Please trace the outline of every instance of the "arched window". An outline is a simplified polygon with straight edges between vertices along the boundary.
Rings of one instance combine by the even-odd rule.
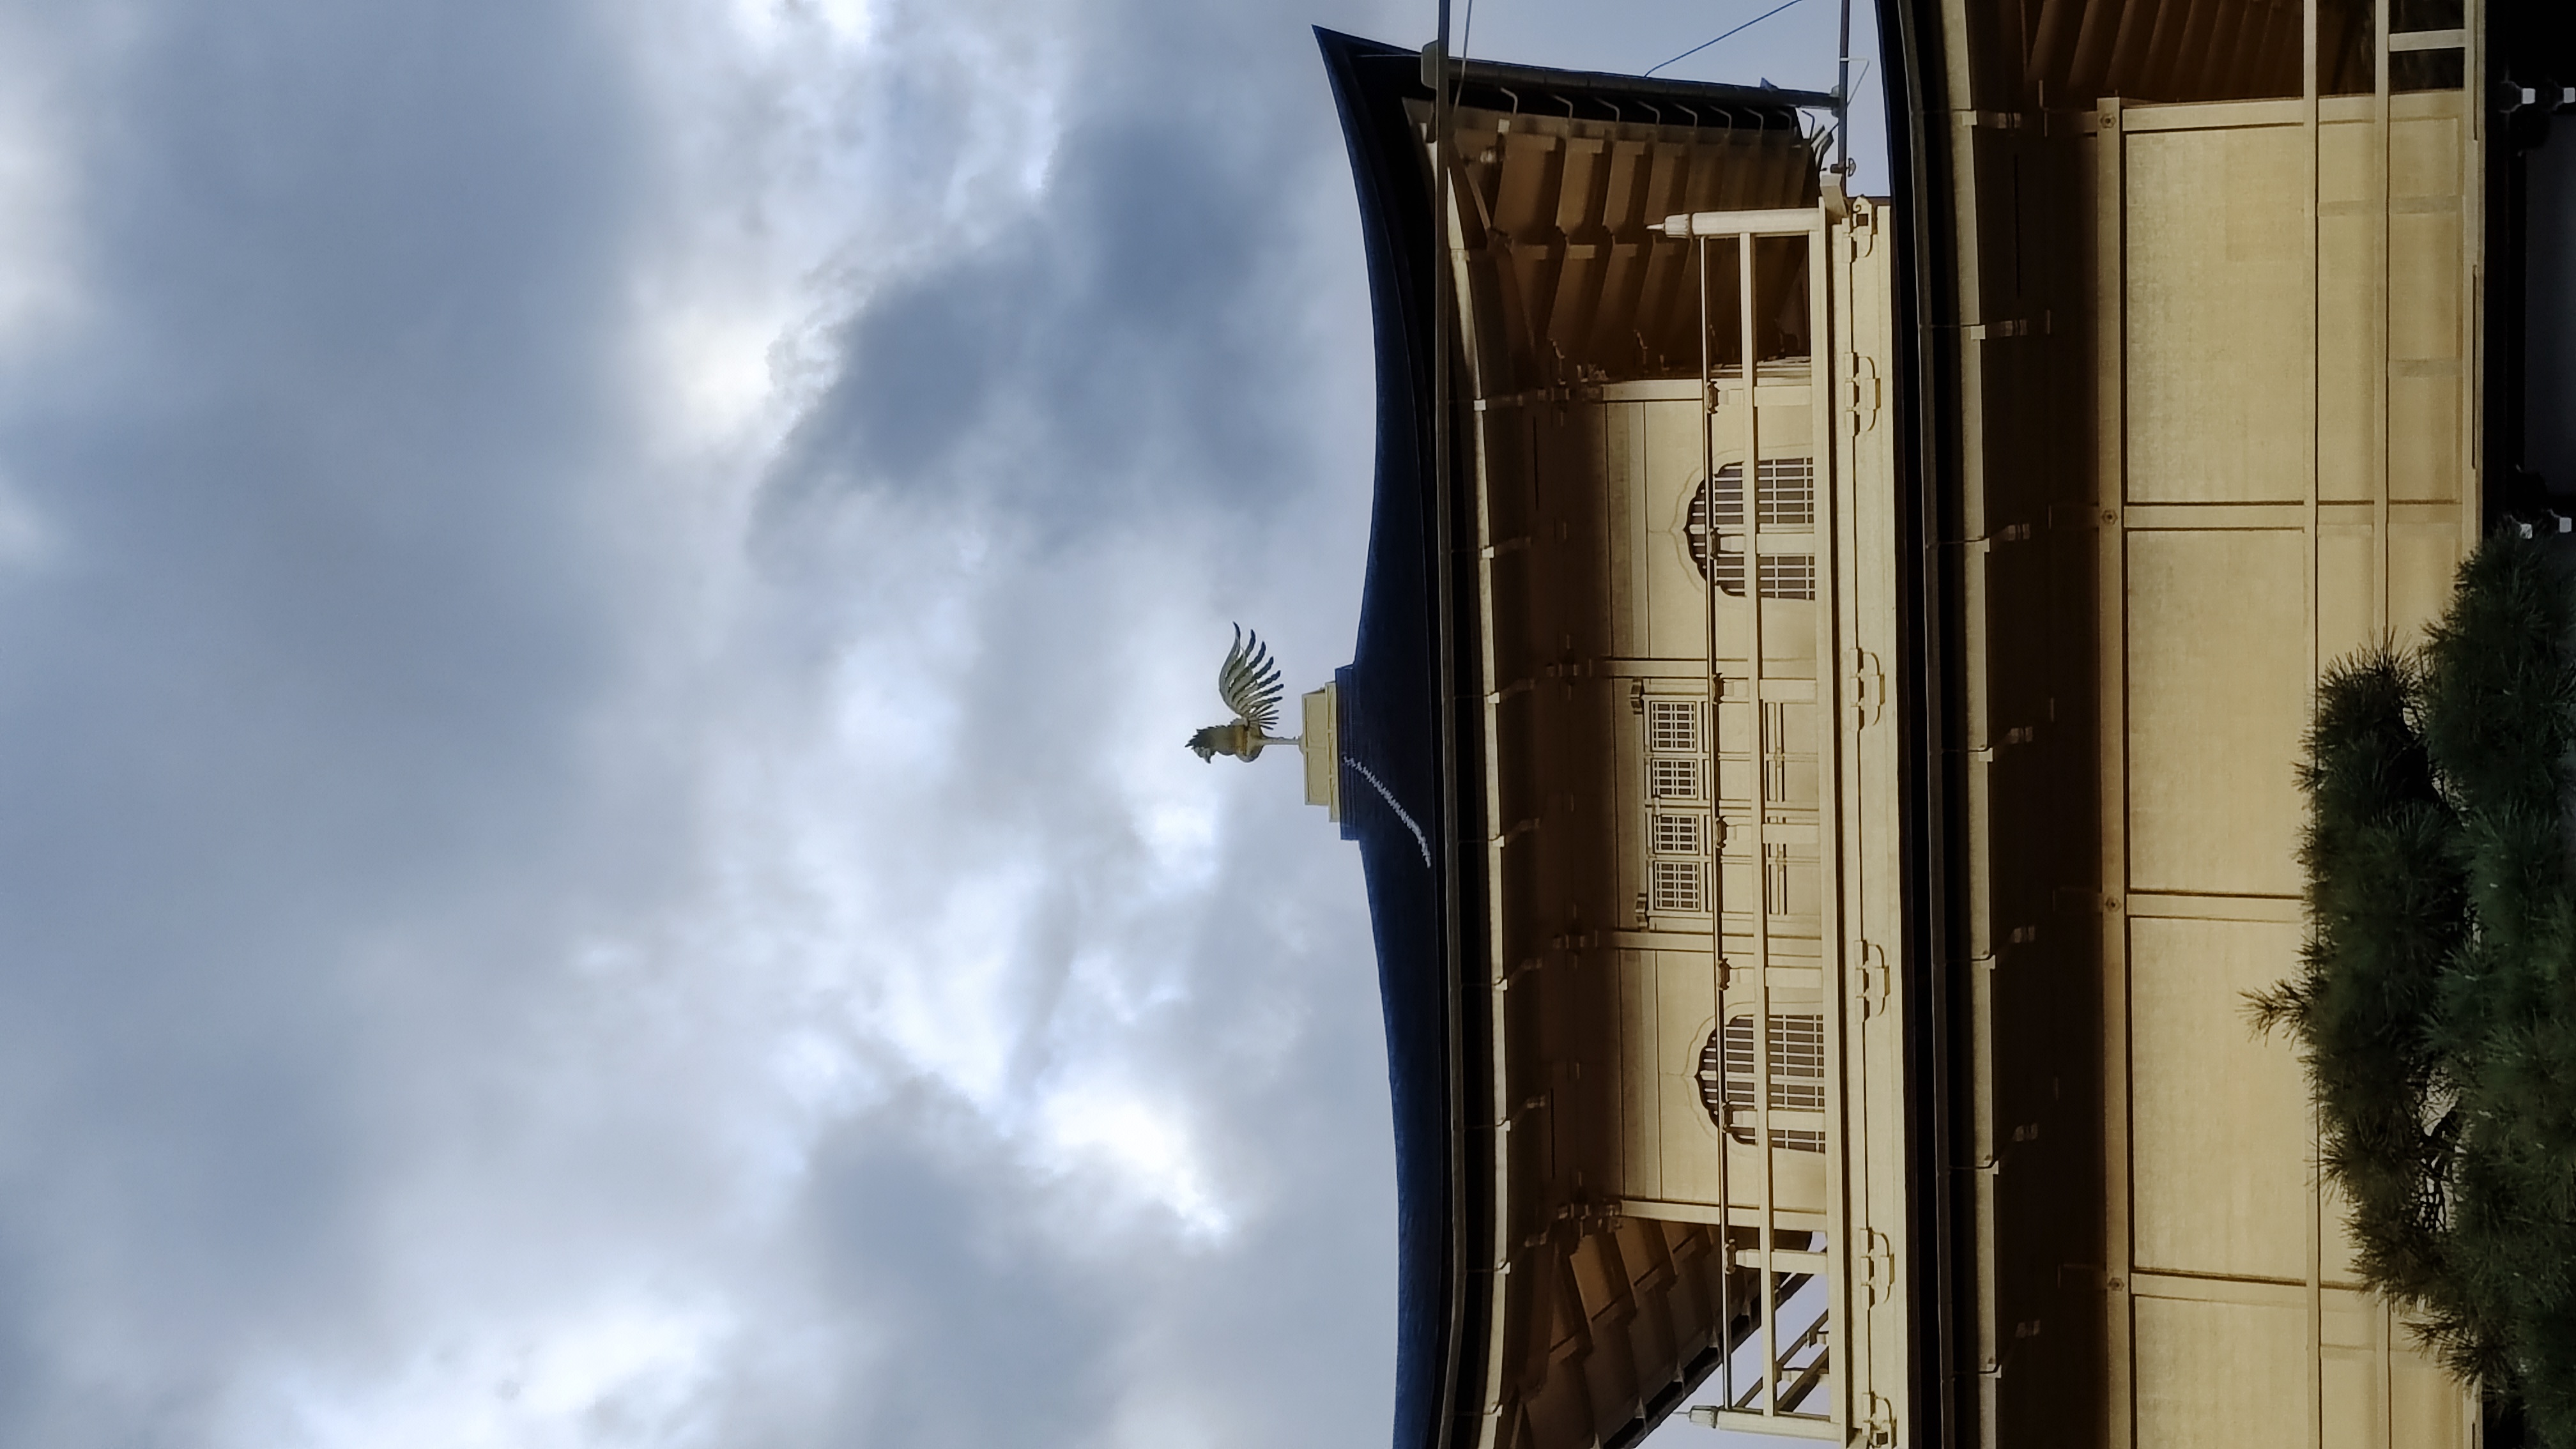
[[[1712,484],[1704,482],[1693,498],[1686,529],[1692,556],[1703,577],[1731,596],[1741,597],[1745,592],[1743,466],[1736,462],[1719,468]],[[1756,466],[1755,515],[1764,530],[1812,529],[1815,515],[1813,459],[1799,457],[1761,459]],[[1765,551],[1759,562],[1759,589],[1762,598],[1810,600],[1815,597],[1815,560],[1811,554]]]
[[[1752,1015],[1731,1017],[1706,1040],[1696,1078],[1705,1110],[1729,1137],[1748,1146],[1754,1143],[1756,1060]],[[1821,1014],[1773,1014],[1769,1019],[1768,1042],[1770,1077],[1769,1107],[1774,1110],[1821,1112],[1826,1108],[1823,1021]],[[1822,1153],[1826,1142],[1820,1130],[1773,1128],[1773,1147]]]

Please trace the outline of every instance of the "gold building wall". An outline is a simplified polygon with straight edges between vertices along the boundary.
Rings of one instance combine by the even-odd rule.
[[[2319,1192],[2314,1125],[2293,1044],[2252,1034],[2243,996],[2292,973],[2302,932],[2295,771],[2320,669],[2383,632],[2404,641],[2439,610],[2478,526],[2476,326],[2482,183],[2467,29],[2389,38],[2387,5],[2320,5],[2316,65],[2302,62],[2301,7],[2117,0],[1937,4],[1944,110],[1919,120],[1940,129],[1947,190],[1927,211],[1949,274],[1950,311],[1925,318],[1956,394],[1931,400],[1952,489],[1937,541],[1960,627],[1945,719],[1959,832],[1949,853],[1958,1094],[1959,1422],[1986,1444],[2449,1446],[2475,1438],[2474,1400],[2410,1345],[2404,1327],[2350,1281],[2337,1204]]]
[[[2303,931],[2296,849],[2305,806],[2293,780],[2320,670],[2378,637],[2411,644],[2446,602],[2453,568],[2475,542],[2479,517],[2468,444],[2473,199],[2465,97],[2445,91],[2321,101],[2313,123],[2299,101],[2125,107],[2113,99],[2078,123],[2096,207],[2102,401],[2098,424],[2104,821],[2101,900],[2110,1204],[2105,1292],[2111,1442],[2153,1446],[2302,1442],[2335,1446],[2454,1446],[2473,1434],[2468,1402],[2353,1279],[2339,1205],[2322,1193],[2305,1079],[2289,1040],[2252,1034],[2243,999],[2292,973]]]

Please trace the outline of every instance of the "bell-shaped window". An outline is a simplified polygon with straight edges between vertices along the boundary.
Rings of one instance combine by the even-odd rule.
[[[1686,530],[1693,559],[1705,579],[1733,597],[1745,594],[1745,505],[1742,463],[1732,463],[1718,469],[1714,479],[1703,483],[1692,501]],[[1815,516],[1814,464],[1808,457],[1760,459],[1755,470],[1754,516],[1764,532],[1813,529]],[[1815,596],[1815,561],[1813,555],[1765,549],[1760,557],[1758,587],[1762,598],[1812,600]]]
[[[1755,1142],[1757,1068],[1753,1016],[1742,1015],[1729,1018],[1705,1043],[1696,1078],[1705,1110],[1731,1139],[1749,1146]],[[1793,1013],[1771,1015],[1767,1035],[1770,1086],[1768,1105],[1772,1111],[1819,1113],[1826,1109],[1824,1023],[1820,1014]],[[1825,1143],[1822,1131],[1774,1125],[1770,1135],[1773,1147],[1822,1153]]]

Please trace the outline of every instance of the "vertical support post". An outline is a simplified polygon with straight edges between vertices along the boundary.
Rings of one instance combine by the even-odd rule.
[[[2308,416],[2304,432],[2306,613],[2310,713],[2313,720],[2317,697],[2321,627],[2320,566],[2321,348],[2322,268],[2319,0],[2302,0],[2302,122],[2304,134],[2305,294],[2309,309],[2306,356]],[[2321,1268],[2323,1196],[2319,1159],[2321,1120],[2312,1094],[2308,1106],[2309,1150],[2305,1221],[2305,1296],[2307,1335],[2305,1399],[2309,1443],[2322,1449],[2324,1438]],[[2377,43],[2385,49],[2384,31]]]
[[[2371,446],[2369,451],[2372,515],[2372,638],[2391,639],[2392,548],[2390,386],[2392,345],[2391,306],[2394,258],[2390,43],[2393,14],[2392,0],[2373,0],[2373,88],[2369,142],[2373,242],[2376,252],[2371,269]],[[2371,1359],[2375,1436],[2381,1449],[2392,1443],[2393,1423],[2391,1344],[2396,1326],[2394,1309],[2376,1300],[2371,1305],[2374,1345]],[[2325,1205],[2320,1191],[2318,1209],[2321,1219]],[[2322,1316],[2321,1288],[2317,1313]]]
[[[1826,1354],[1833,1385],[1829,1413],[1835,1426],[1847,1426],[1856,1419],[1851,1265],[1859,1261],[1849,1237],[1849,1128],[1854,1120],[1843,1063],[1849,993],[1842,848],[1842,735],[1847,658],[1842,646],[1841,527],[1846,449],[1842,424],[1846,346],[1834,309],[1844,247],[1835,244],[1838,227],[1847,238],[1849,209],[1838,224],[1820,207],[1807,237],[1810,321],[1811,438],[1815,440],[1816,515],[1813,519],[1817,605],[1815,746],[1818,757],[1818,855],[1824,1070],[1825,1075],[1828,1262]]]
[[[2390,115],[2391,105],[2390,27],[2393,19],[2391,0],[2374,0],[2374,88],[2370,139],[2375,255],[2372,271],[2371,347],[2372,351],[2371,446],[2370,455],[2374,542],[2372,553],[2372,638],[2388,638],[2390,628],[2391,531],[2390,484],[2390,303],[2393,254]]]
[[[2497,224],[2484,200],[2492,195],[2486,164],[2495,153],[2488,144],[2490,79],[2484,0],[2463,0],[2463,23],[2468,41],[2464,54],[2465,91],[2462,97],[2462,190],[2461,283],[2470,333],[2460,339],[2462,362],[2459,402],[2462,424],[2458,465],[2465,507],[2461,511],[2460,556],[2467,557],[2481,541],[2485,510],[2483,461],[2487,458],[2487,347],[2484,334],[2488,280],[2485,274],[2488,229]],[[2509,206],[2503,225],[2519,225]]]
[[[1708,238],[1700,234],[1692,242],[1697,277],[1701,392],[1699,420],[1701,483],[1706,504],[1701,521],[1703,556],[1706,562],[1703,595],[1707,671],[1704,728],[1708,817],[1708,895],[1712,986],[1722,1055],[1726,1011],[1725,908],[1722,861],[1724,827],[1719,790],[1719,715],[1722,704],[1716,619],[1717,527],[1712,431],[1716,405],[1715,360],[1712,352]],[[1720,1350],[1721,1402],[1731,1408],[1735,1403],[1731,1286],[1735,1265],[1732,1232],[1732,1198],[1724,1125],[1721,1121],[1719,1143],[1720,1251],[1718,1337]],[[1722,1084],[1720,1114],[1725,1112]],[[1720,1060],[1721,1084],[1726,1065]]]
[[[2096,198],[2095,342],[2097,358],[2096,482],[2101,764],[2100,796],[2104,1123],[2106,1180],[2105,1241],[2106,1446],[2128,1449],[2135,1434],[2130,1277],[2133,1261],[2128,1059],[2128,935],[2123,901],[2127,887],[2125,484],[2125,134],[2119,97],[2101,99],[2095,156]]]
[[[1778,1298],[1774,1271],[1775,1223],[1774,1145],[1769,1116],[1773,1065],[1770,1056],[1770,867],[1767,832],[1770,754],[1762,616],[1758,379],[1755,237],[1749,230],[1736,233],[1741,389],[1742,482],[1746,545],[1744,587],[1748,606],[1748,667],[1751,683],[1754,753],[1752,826],[1757,901],[1754,914],[1754,1091],[1760,1218],[1757,1243],[1762,1311],[1762,1415],[1778,1414]]]

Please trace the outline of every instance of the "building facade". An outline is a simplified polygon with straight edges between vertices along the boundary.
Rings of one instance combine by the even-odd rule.
[[[2520,304],[2513,129],[2555,101],[2488,62],[2499,26],[2474,0],[1954,0],[1882,8],[1898,185],[1890,198],[1846,197],[1819,143],[1825,96],[1469,64],[1323,35],[1359,185],[1377,315],[1379,486],[1359,652],[1329,698],[1339,750],[1327,795],[1366,862],[1386,996],[1402,1200],[1398,1445],[1626,1446],[1681,1409],[1710,1424],[1854,1444],[2449,1446],[2480,1438],[2478,1406],[2355,1281],[2292,1045],[2252,1033],[2243,998],[2293,972],[2301,933],[2296,764],[2320,672],[2371,640],[2417,638],[2482,531],[2539,495],[2517,471],[2518,357],[2490,319]]]

